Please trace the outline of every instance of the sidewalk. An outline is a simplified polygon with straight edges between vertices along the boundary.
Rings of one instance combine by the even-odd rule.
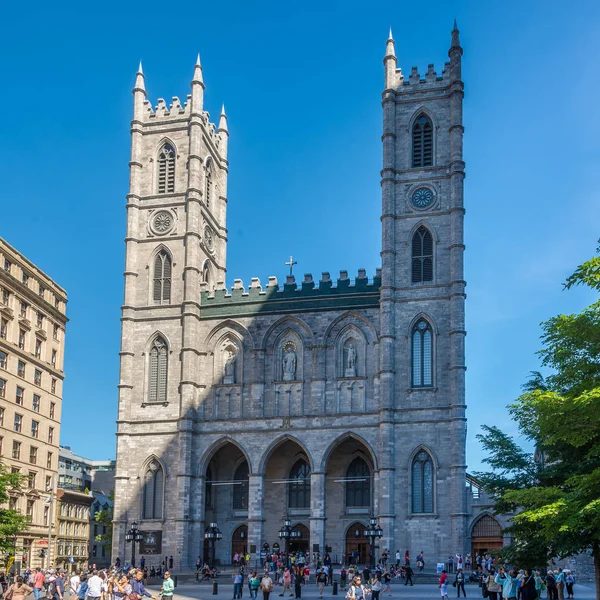
[[[226,583],[222,578],[218,583],[218,592],[217,596],[212,596],[212,583],[192,584],[183,584],[175,588],[175,600],[232,600],[233,583]],[[392,583],[392,598],[404,600],[414,600],[435,599],[440,597],[440,591],[436,584],[424,583],[417,583],[412,587],[399,583]],[[595,600],[595,586],[591,584],[575,584],[575,600]],[[302,587],[302,599],[318,600],[318,587],[313,583]],[[345,592],[339,588],[337,597],[332,595],[332,586],[326,586],[324,593],[324,600],[345,600]],[[466,588],[467,598],[481,599],[481,588],[476,584],[468,584]],[[270,596],[270,600],[278,600],[281,587],[277,586]],[[159,586],[148,586],[148,590],[158,598]],[[243,600],[250,600],[248,588],[244,585],[243,592]],[[456,590],[449,586],[449,599],[456,597]],[[379,600],[388,600],[388,594],[382,595]],[[263,600],[260,591],[256,600]],[[286,600],[292,597],[285,595]]]

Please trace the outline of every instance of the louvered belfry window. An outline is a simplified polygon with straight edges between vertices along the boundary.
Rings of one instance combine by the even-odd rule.
[[[412,387],[431,387],[433,384],[432,378],[433,368],[433,358],[432,331],[428,322],[422,319],[416,325],[413,330],[412,337]]]
[[[149,403],[167,403],[167,384],[168,362],[168,349],[165,341],[162,337],[157,337],[152,346],[150,353],[150,363],[149,368],[150,372],[149,381]]]
[[[412,167],[425,167],[433,165],[433,126],[430,118],[424,115],[418,117],[413,126],[412,135]]]
[[[205,183],[205,200],[207,208],[210,208],[210,205],[212,194],[213,183],[212,178],[212,160],[209,159],[206,164]]]
[[[412,283],[429,282],[433,280],[433,239],[431,234],[426,227],[422,226],[414,233],[412,240]]]
[[[158,193],[161,194],[174,192],[175,182],[175,150],[171,145],[167,143],[161,149],[158,160]]]
[[[153,290],[153,299],[155,304],[169,304],[171,300],[172,261],[170,256],[164,249],[156,254],[154,267]]]

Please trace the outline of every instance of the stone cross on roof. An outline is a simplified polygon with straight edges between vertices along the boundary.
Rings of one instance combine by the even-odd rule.
[[[297,261],[294,261],[292,256],[291,255],[289,261],[285,263],[286,265],[290,267],[290,277],[293,273],[293,266],[297,264]]]

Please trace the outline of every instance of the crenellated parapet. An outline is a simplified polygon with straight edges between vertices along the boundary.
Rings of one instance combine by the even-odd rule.
[[[319,281],[315,281],[312,274],[305,274],[301,282],[297,282],[294,275],[288,275],[281,286],[276,276],[270,276],[264,288],[258,278],[252,278],[250,285],[247,289],[241,279],[235,279],[232,287],[228,289],[224,282],[217,282],[211,291],[206,283],[201,283],[201,309],[205,317],[215,317],[215,310],[222,309],[217,314],[228,314],[237,308],[243,312],[255,313],[273,310],[313,310],[328,303],[337,307],[377,306],[379,301],[379,292],[381,285],[381,270],[377,269],[374,277],[370,281],[364,269],[359,269],[355,278],[351,279],[346,270],[341,270],[335,283],[329,272],[323,272]]]

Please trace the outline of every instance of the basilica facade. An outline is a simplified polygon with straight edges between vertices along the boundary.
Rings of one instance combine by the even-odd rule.
[[[463,269],[463,149],[461,49],[457,27],[453,28],[448,60],[439,74],[431,64],[424,75],[398,69],[391,31],[384,57],[381,266],[375,273],[304,275],[303,279],[235,281],[230,289],[225,284],[227,237],[226,223],[229,133],[224,109],[216,126],[203,108],[204,82],[199,59],[196,65],[187,102],[158,100],[156,108],[147,100],[141,64],[136,77],[127,216],[125,298],[122,313],[113,557],[127,557],[126,531],[135,520],[144,536],[139,553],[174,556],[176,569],[192,568],[198,555],[207,555],[204,532],[215,521],[224,536],[216,545],[216,561],[228,565],[236,552],[248,552],[254,561],[263,549],[277,547],[282,520],[289,519],[296,533],[291,549],[330,554],[340,562],[351,552],[364,563],[369,553],[364,528],[373,516],[384,532],[377,549],[422,551],[433,563],[469,550],[473,520],[466,475],[465,442],[465,283]]]

